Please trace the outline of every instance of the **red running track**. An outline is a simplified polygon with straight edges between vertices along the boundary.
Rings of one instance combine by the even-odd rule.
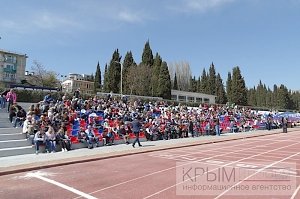
[[[300,198],[299,183],[300,143],[299,130],[285,134],[276,134],[267,136],[182,148],[133,155],[90,162],[56,167],[23,173],[0,176],[0,198],[7,199],[52,199],[69,199],[85,198],[92,199],[157,199],[166,198],[170,199],[183,198],[223,198],[230,199],[239,198],[262,199],[272,198],[289,199]],[[208,169],[204,172],[197,171],[199,175],[194,178],[191,172],[186,175],[189,167],[193,171],[199,167]],[[216,171],[226,171],[227,178],[217,184],[209,184],[218,182],[215,177],[222,177]],[[213,188],[202,190],[210,185],[217,185]],[[225,180],[231,179],[231,183]]]

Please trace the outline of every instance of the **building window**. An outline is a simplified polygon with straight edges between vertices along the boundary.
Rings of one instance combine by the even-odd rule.
[[[196,102],[202,103],[203,99],[201,98],[196,98]]]
[[[204,103],[209,103],[211,101],[207,98],[204,98]]]
[[[195,100],[195,98],[193,97],[188,97],[188,101],[190,102],[194,102]]]
[[[186,101],[186,96],[178,96],[179,101]]]
[[[172,95],[171,98],[173,100],[177,100],[177,95]]]

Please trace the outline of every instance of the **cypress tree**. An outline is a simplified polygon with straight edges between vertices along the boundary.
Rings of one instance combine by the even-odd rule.
[[[153,63],[151,81],[150,90],[151,88],[151,95],[153,96],[157,96],[159,95],[158,90],[158,83],[160,71],[161,70],[162,60],[161,56],[160,56],[157,52]]]
[[[265,102],[264,89],[264,85],[263,85],[261,80],[260,80],[258,85],[257,88],[256,99],[258,108],[259,107],[263,107],[265,106]]]
[[[278,108],[278,88],[276,84],[274,84],[273,87],[273,106],[276,108]]]
[[[208,86],[209,84],[208,89],[208,94],[215,95],[216,93],[216,73],[215,68],[213,62],[210,66],[209,70],[208,83],[209,81]]]
[[[131,90],[129,85],[131,81],[130,82],[130,78],[132,78],[132,73],[130,76],[129,72],[131,67],[135,67],[136,65],[131,51],[130,51],[126,53],[123,63],[122,73],[123,85],[123,93],[126,94],[130,94]]]
[[[223,83],[223,81],[219,73],[218,73],[216,77],[216,91],[215,95],[217,95],[216,99],[216,103],[221,104],[225,104],[227,101],[226,95]]]
[[[256,97],[256,89],[254,85],[254,88],[249,89],[247,97],[248,101],[248,105],[255,106],[257,106]]]
[[[201,92],[207,94],[208,94],[208,90],[209,84],[207,74],[205,68],[204,68],[202,73],[201,80]]]
[[[165,99],[171,99],[171,81],[169,72],[167,64],[165,61],[163,61],[161,67],[159,78],[159,96]]]
[[[239,105],[247,105],[247,91],[244,79],[241,74],[241,72],[238,66],[233,68],[232,83],[231,82],[232,96],[232,102]]]
[[[153,64],[153,56],[149,41],[150,40],[148,40],[145,45],[143,50],[142,57],[142,64],[146,66],[152,66]]]
[[[274,108],[272,107],[274,107],[273,104],[273,94],[272,90],[268,87],[267,89],[266,98],[266,107]]]
[[[109,77],[108,82],[108,89],[111,91],[109,92],[118,93],[120,92],[120,86],[121,70],[121,66],[120,62],[121,58],[119,54],[118,50],[119,49],[115,50],[112,56],[108,70]]]
[[[151,84],[152,76],[152,72],[153,68],[152,68],[154,60],[153,61],[153,56],[152,51],[150,47],[149,41],[147,41],[144,47],[142,55],[142,61],[140,65],[141,69],[145,71],[147,71],[147,73],[143,73],[141,79],[142,77],[143,82],[141,82],[143,85],[143,90],[140,92],[142,96],[143,95],[148,96],[152,94],[152,88]]]
[[[288,90],[283,84],[281,84],[278,90],[278,108],[281,109],[287,109],[289,108],[289,104],[290,100]]]
[[[178,89],[177,77],[176,73],[175,73],[173,85],[173,89],[175,90],[179,90]]]
[[[226,85],[226,90],[228,102],[232,103],[233,102],[232,95],[232,77],[230,72],[228,72],[228,75]]]
[[[267,104],[267,88],[265,84],[264,83],[262,93],[262,97],[263,101],[262,99],[263,107],[268,107]]]
[[[194,77],[190,76],[189,91],[192,92],[196,92],[197,88],[197,85],[196,80],[194,75]]]
[[[96,92],[101,89],[101,73],[99,61],[96,68],[96,71],[94,81],[94,91]]]
[[[197,82],[197,88],[196,92],[200,93],[201,91],[201,79],[199,75]]]
[[[104,73],[104,79],[103,88],[104,92],[111,92],[109,90],[108,83],[109,85],[108,79],[109,81],[108,65],[106,63]]]

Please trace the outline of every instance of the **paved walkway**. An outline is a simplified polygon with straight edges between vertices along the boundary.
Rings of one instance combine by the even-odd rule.
[[[143,147],[138,147],[134,148],[130,145],[122,144],[110,146],[105,146],[92,149],[88,149],[86,148],[73,150],[66,152],[58,152],[49,154],[45,153],[21,155],[17,156],[5,157],[0,158],[0,176],[2,175],[19,172],[51,167],[70,164],[91,161],[122,156],[140,153],[153,152],[153,151],[164,150],[174,148],[193,146],[197,145],[228,141],[228,140],[243,139],[248,138],[268,135],[282,132],[281,128],[276,130],[268,131],[258,131],[235,133],[230,133],[224,134],[220,136],[204,136],[193,138],[188,138],[168,140],[152,141],[142,142]],[[289,131],[293,131],[297,129],[289,129]]]

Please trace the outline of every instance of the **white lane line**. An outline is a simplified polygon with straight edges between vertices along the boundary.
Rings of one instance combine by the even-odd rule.
[[[232,164],[240,162],[247,159],[261,155],[274,151],[279,150],[283,148],[286,148],[297,144],[299,143],[293,143],[295,144],[291,144],[287,146],[282,147],[267,151],[251,156],[235,161],[229,163],[217,168],[211,170],[206,172],[206,173],[209,172],[219,169]],[[180,184],[184,183],[186,181],[182,181],[184,182],[177,183],[168,187],[166,187],[166,188],[154,193],[148,196],[144,197],[144,199],[150,198],[163,192],[175,187]],[[273,144],[275,143],[270,143]],[[247,150],[249,150],[248,148]]]
[[[19,139],[15,140],[6,140],[0,141],[0,143],[16,142],[25,141],[28,139]]]
[[[130,180],[124,181],[120,183],[97,190],[89,193],[89,194],[93,194],[99,192],[112,188],[129,183],[135,181],[151,176],[157,174],[174,169],[175,169],[180,166],[174,166],[175,167],[172,167],[154,172],[146,175],[137,177]],[[199,161],[208,160],[217,157],[224,156],[224,155],[233,153],[233,151],[223,154],[216,155],[206,158],[200,159],[196,161],[189,161],[188,163],[180,165],[181,166],[186,165],[187,165],[198,162]],[[258,147],[256,146],[252,146],[254,147],[239,149],[241,150],[234,151],[235,152],[241,151],[239,152],[241,152],[254,148]],[[227,147],[222,147],[215,149],[221,152],[223,148],[233,147],[231,146],[225,146]],[[270,144],[279,143],[282,141],[278,140],[274,141],[273,143],[266,144],[266,146]],[[240,144],[232,145],[234,146],[243,146],[246,144],[244,143]],[[254,142],[248,142],[251,143],[255,143],[260,141],[256,141]],[[79,197],[75,198],[73,199],[76,199],[81,198]],[[196,153],[195,151],[194,153],[190,153],[192,154]]]
[[[38,172],[33,172],[35,173],[29,173],[25,176],[27,177],[31,177],[39,179],[52,184],[64,189],[67,190],[87,199],[98,199],[95,197],[80,191],[74,188],[61,183],[47,178],[42,175],[42,174]]]
[[[274,162],[273,163],[266,166],[257,170],[256,172],[248,176],[242,180],[241,180],[237,183],[233,185],[223,192],[216,197],[214,198],[217,199],[218,199],[224,195],[228,192],[234,187],[240,184],[246,180],[259,173],[268,168],[273,166],[286,160],[299,154],[300,154],[300,152],[297,153],[292,155],[291,155],[278,161]]]
[[[296,196],[300,188],[300,186],[299,184],[297,188],[291,197],[290,199],[295,199]]]
[[[135,181],[151,176],[157,174],[174,169],[180,166],[173,166],[175,167],[170,167],[166,169],[161,170],[151,173],[147,174],[143,176],[140,176],[136,178],[134,178],[130,180],[124,181],[120,183],[109,186],[95,191],[89,193],[89,194],[93,194],[99,192],[112,188],[129,183]],[[221,154],[217,155],[205,158],[195,161],[188,161],[187,163],[181,164],[184,165],[188,165],[199,161],[208,160],[217,157],[222,156],[225,154]],[[235,146],[242,146],[245,144],[243,143],[242,144],[238,144]],[[237,150],[243,152],[241,151],[250,150],[243,148],[245,149]],[[222,150],[222,147],[215,149],[216,150]],[[224,148],[231,147],[233,146],[225,146],[227,147],[223,147]],[[256,142],[249,142],[251,143],[255,143],[259,141],[254,141]],[[182,155],[180,156],[185,156],[189,154],[184,154],[186,155]],[[77,199],[81,197],[77,197],[73,199]],[[226,154],[229,154],[234,152],[230,152]],[[192,154],[197,153],[195,152],[193,153],[189,153]],[[257,147],[255,146],[251,148],[253,148]],[[276,142],[281,142],[279,141],[278,141]]]

